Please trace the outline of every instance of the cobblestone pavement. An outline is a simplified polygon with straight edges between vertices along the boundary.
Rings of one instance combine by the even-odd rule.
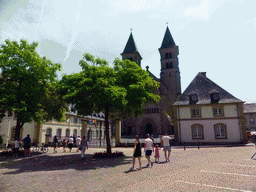
[[[63,153],[62,147],[58,149],[58,153],[54,153],[51,147],[48,153],[39,155],[32,155],[32,157],[12,158],[8,158],[0,157],[0,191],[112,191],[209,191],[256,191],[256,160],[250,160],[255,151],[254,147],[250,147],[229,147],[207,148],[193,148],[185,150],[181,149],[173,149],[171,155],[171,161],[167,163],[164,162],[164,157],[162,149],[160,152],[160,164],[154,164],[152,168],[146,168],[147,161],[143,155],[142,160],[142,170],[129,171],[132,160],[132,148],[113,148],[112,151],[118,150],[123,151],[126,156],[114,159],[93,159],[94,152],[103,151],[105,149],[95,148],[91,148],[87,151],[85,160],[81,160],[80,155],[74,150],[70,153]],[[136,161],[136,168],[138,166]]]

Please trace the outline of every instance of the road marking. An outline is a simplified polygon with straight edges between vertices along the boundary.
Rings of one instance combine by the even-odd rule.
[[[199,185],[209,187],[215,188],[228,190],[235,191],[248,192],[252,192],[250,191],[244,190],[231,188],[227,187],[223,187],[211,185],[204,184],[198,183],[189,182],[178,180],[176,182],[184,183],[188,184]]]
[[[239,166],[252,167],[256,167],[256,166],[252,165],[242,165],[229,163],[216,163],[219,164],[232,165]]]
[[[220,172],[214,171],[202,170],[199,172],[207,172],[212,173],[223,174],[232,175],[243,176],[252,177],[256,177],[255,175],[251,175],[241,174],[234,173]]]

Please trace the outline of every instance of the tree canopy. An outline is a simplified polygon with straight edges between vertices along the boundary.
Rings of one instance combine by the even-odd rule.
[[[153,80],[146,71],[140,68],[136,63],[129,60],[122,61],[124,60],[115,59],[112,68],[105,59],[96,58],[87,52],[79,63],[82,68],[81,72],[63,76],[60,82],[61,84],[63,93],[67,102],[73,104],[80,115],[88,115],[94,111],[99,112],[101,111],[105,113],[105,123],[107,147],[107,153],[111,153],[111,149],[109,135],[109,121],[110,115],[122,118],[133,115],[136,116],[142,112],[145,103],[150,102],[156,103],[160,100],[160,96],[153,93],[153,91],[159,87],[159,83]]]
[[[41,57],[36,51],[38,44],[34,42],[30,44],[27,41],[22,39],[19,43],[15,41],[5,40],[5,44],[2,44],[0,48],[0,67],[1,71],[0,82],[0,106],[2,112],[7,110],[14,112],[17,118],[17,123],[15,133],[16,138],[20,138],[20,130],[24,124],[33,120],[40,123],[44,120],[49,120],[54,118],[60,121],[64,119],[64,114],[66,105],[60,94],[57,79],[57,71],[61,70],[61,64],[53,63],[45,57]]]

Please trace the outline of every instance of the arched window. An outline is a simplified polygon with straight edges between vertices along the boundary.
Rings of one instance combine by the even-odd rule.
[[[62,133],[62,129],[60,127],[58,130],[57,128],[56,135],[58,138],[61,138]]]
[[[74,129],[73,131],[73,135],[76,135],[77,137],[77,129]]]
[[[216,124],[214,125],[215,139],[227,139],[227,129],[225,124],[219,123],[220,124]]]
[[[153,127],[151,123],[147,123],[145,127],[145,130],[146,134],[152,134],[153,132]]]
[[[192,139],[204,139],[203,125],[199,124],[195,124],[191,126],[192,134]]]
[[[47,128],[46,133],[46,135],[52,136],[52,128]]]
[[[66,129],[66,137],[70,137],[70,129]]]
[[[16,127],[15,126],[11,128],[11,140],[15,140],[15,129]]]
[[[170,61],[169,68],[173,68],[173,63],[171,62]]]
[[[165,59],[172,58],[172,53],[171,52],[167,52],[166,54],[165,52]]]
[[[166,63],[166,68],[169,69],[170,67],[169,63]]]

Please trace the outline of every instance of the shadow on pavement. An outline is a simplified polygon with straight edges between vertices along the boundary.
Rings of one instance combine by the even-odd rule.
[[[18,174],[24,172],[31,172],[46,171],[61,170],[74,169],[83,171],[84,170],[88,170],[100,168],[114,167],[120,165],[131,164],[132,160],[132,157],[126,156],[119,157],[113,158],[97,159],[93,158],[93,154],[86,154],[83,161],[80,154],[64,155],[53,156],[44,154],[38,156],[26,157],[20,159],[10,158],[4,160],[0,156],[0,168],[10,169],[15,171],[7,172],[3,174]]]

